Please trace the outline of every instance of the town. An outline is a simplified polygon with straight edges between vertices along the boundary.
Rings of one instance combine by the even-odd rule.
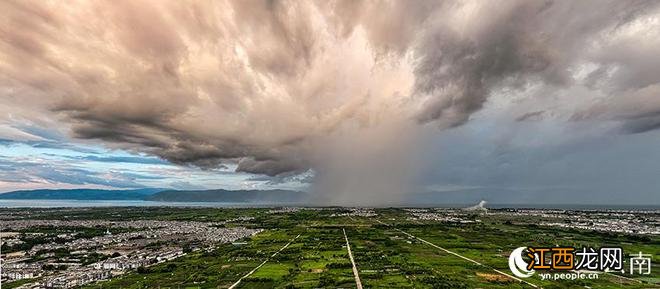
[[[120,275],[130,270],[138,270],[182,256],[191,251],[211,249],[215,244],[232,242],[258,233],[262,230],[239,227],[224,228],[225,222],[193,222],[148,220],[140,221],[114,221],[94,220],[74,221],[52,220],[5,220],[0,223],[3,255],[2,278],[8,281],[27,280],[37,278],[41,281],[24,285],[19,288],[71,288]],[[16,250],[24,247],[27,250]],[[91,233],[97,236],[90,237]]]

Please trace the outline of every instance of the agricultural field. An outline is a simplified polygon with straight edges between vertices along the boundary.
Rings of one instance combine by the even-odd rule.
[[[152,211],[147,208],[121,208],[110,213],[102,210],[69,211],[65,214],[71,219],[90,218],[103,219],[110,215],[140,216],[144,219],[179,221],[212,222],[224,221],[222,226],[261,229],[260,233],[234,242],[218,244],[211,248],[195,250],[173,260],[128,271],[122,275],[80,287],[82,288],[344,288],[381,288],[660,288],[660,267],[655,259],[649,275],[612,272],[597,274],[597,278],[574,280],[542,280],[539,274],[524,279],[513,276],[507,264],[511,250],[522,246],[621,247],[625,254],[624,263],[629,255],[639,252],[653,256],[660,256],[660,237],[656,234],[633,234],[541,225],[544,221],[555,222],[558,217],[541,212],[521,218],[521,213],[495,210],[475,212],[441,209],[377,209],[315,208],[275,209],[267,208],[233,209],[157,208]],[[645,212],[643,217],[657,227],[658,212]],[[350,246],[356,269],[355,273],[348,252],[347,239]],[[580,218],[592,213],[584,211]]]

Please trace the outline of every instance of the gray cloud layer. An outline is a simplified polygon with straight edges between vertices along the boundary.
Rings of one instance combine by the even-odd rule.
[[[103,141],[109,146],[155,155],[178,164],[190,164],[210,169],[226,162],[237,163],[240,171],[270,175],[305,171],[311,167],[320,171],[343,170],[327,160],[335,152],[324,154],[326,137],[349,135],[367,129],[395,123],[389,134],[398,135],[404,121],[450,128],[464,123],[490,101],[497,102],[493,95],[522,94],[519,121],[551,116],[571,121],[590,119],[621,122],[624,132],[637,133],[660,128],[660,3],[656,1],[194,1],[129,1],[62,3],[11,0],[0,3],[4,16],[0,23],[0,116],[6,122],[23,118],[47,126],[65,125],[75,138]],[[395,148],[383,154],[401,153]]]

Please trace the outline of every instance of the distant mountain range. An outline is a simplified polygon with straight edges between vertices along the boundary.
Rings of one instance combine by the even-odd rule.
[[[304,201],[309,197],[306,193],[297,191],[283,190],[226,190],[222,189],[208,190],[176,190],[157,188],[144,188],[146,189],[122,190],[80,189],[51,189],[29,190],[14,191],[0,194],[0,199],[38,199],[61,200],[141,200],[171,202],[224,202],[247,203],[299,203]]]
[[[232,190],[216,189],[214,190],[203,190],[181,191],[174,190],[164,191],[148,196],[145,200],[172,202],[236,202],[259,203],[298,203],[304,201],[308,198],[307,194],[303,192],[286,190]]]
[[[82,189],[49,189],[25,190],[9,192],[0,194],[0,199],[29,199],[78,200],[142,200],[149,196],[168,189],[148,188],[143,189],[125,190]]]

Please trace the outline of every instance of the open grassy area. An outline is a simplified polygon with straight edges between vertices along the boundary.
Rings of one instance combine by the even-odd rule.
[[[257,266],[261,261],[287,243],[293,236],[291,231],[277,230],[271,230],[258,235],[250,239],[246,245],[222,244],[214,250],[209,252],[203,251],[193,252],[183,257],[141,270],[137,272],[85,287],[86,288],[97,288],[101,286],[107,288],[185,288],[189,287],[198,288],[224,288],[228,287],[242,276]]]
[[[308,228],[293,244],[254,273],[246,282],[242,283],[239,288],[257,288],[262,283],[268,283],[271,288],[349,288],[354,286],[354,281],[347,253],[343,246],[344,242],[341,230],[334,228]]]
[[[364,288],[533,288],[493,270],[510,273],[507,262],[511,250],[521,246],[552,246],[557,245],[580,247],[621,246],[626,255],[640,251],[655,256],[660,255],[660,239],[656,236],[643,236],[538,226],[540,219],[535,217],[513,223],[505,217],[495,214],[467,215],[466,219],[480,221],[471,223],[460,223],[410,219],[410,213],[401,209],[377,209],[374,216],[347,215],[344,209],[303,210],[285,213],[268,213],[267,209],[242,210],[243,217],[255,217],[249,221],[236,221],[240,224],[267,230],[248,239],[245,245],[222,244],[210,252],[194,252],[184,257],[117,278],[85,287],[90,288],[183,288],[227,288],[267,259],[265,264],[238,284],[237,288],[355,288],[355,282],[342,231],[345,227]],[[624,279],[612,274],[601,274],[595,280],[541,280],[538,274],[525,280],[545,288],[658,288],[660,269],[655,261],[651,275],[623,275]],[[214,217],[210,209],[201,214],[177,210],[179,216],[217,220],[237,215],[229,209],[215,209],[221,217]],[[483,264],[479,265],[424,243],[419,238]],[[270,257],[299,234],[298,238],[276,256]],[[168,219],[172,216],[161,216]]]

